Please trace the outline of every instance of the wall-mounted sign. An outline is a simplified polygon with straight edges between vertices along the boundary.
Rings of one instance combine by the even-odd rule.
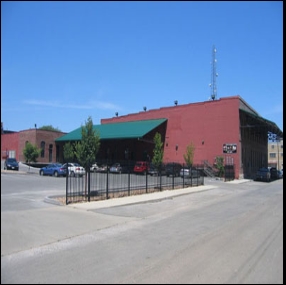
[[[237,151],[237,144],[223,144],[223,153],[236,153]]]

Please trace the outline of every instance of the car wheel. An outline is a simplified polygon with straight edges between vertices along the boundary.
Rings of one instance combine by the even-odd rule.
[[[71,171],[70,175],[73,177],[75,177],[75,175],[74,171]]]
[[[44,174],[42,169],[40,172],[40,176],[43,176]]]
[[[56,170],[54,173],[55,178],[56,177],[58,177],[58,172]]]

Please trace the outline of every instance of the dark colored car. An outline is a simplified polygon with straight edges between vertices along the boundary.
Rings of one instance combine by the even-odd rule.
[[[265,167],[264,168],[260,168],[256,173],[256,175],[255,180],[258,181],[263,181],[270,182],[271,180],[271,176],[270,169]]]
[[[7,158],[4,163],[4,170],[14,170],[18,171],[19,169],[19,164],[15,158]]]
[[[164,164],[163,164],[159,167],[157,167],[153,164],[151,163],[148,169],[148,174],[152,175],[150,176],[165,175],[166,173],[166,168]]]
[[[64,168],[62,164],[54,163],[55,164],[50,164],[46,166],[41,168],[39,171],[39,175],[44,176],[42,175],[56,176],[54,177],[66,176],[67,171],[65,166]]]
[[[280,170],[276,171],[278,172],[278,179],[282,179],[283,177],[283,172]]]
[[[166,173],[167,177],[171,176],[178,177],[180,176],[180,172],[182,168],[182,165],[180,163],[176,163],[174,162],[172,163],[167,163],[166,166]]]
[[[270,174],[271,180],[274,180],[279,179],[279,176],[277,168],[273,167],[271,167],[270,170]]]

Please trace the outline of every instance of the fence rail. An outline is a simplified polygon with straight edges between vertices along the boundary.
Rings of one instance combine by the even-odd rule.
[[[66,179],[66,204],[73,203],[95,201],[109,199],[155,192],[166,190],[174,190],[179,188],[192,187],[204,185],[204,180],[203,165],[193,165],[192,170],[196,169],[199,175],[194,175],[191,170],[189,176],[184,175],[180,176],[173,171],[174,175],[166,175],[166,174],[163,168],[158,168],[163,170],[157,174],[152,176],[147,172],[143,174],[136,174],[130,169],[125,173],[111,173],[109,168],[104,172],[92,172],[88,171],[85,175],[73,177],[68,176]]]

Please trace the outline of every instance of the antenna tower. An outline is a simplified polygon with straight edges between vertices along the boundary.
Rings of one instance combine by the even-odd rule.
[[[211,88],[211,96],[212,100],[215,100],[217,96],[217,89],[216,82],[216,78],[218,75],[218,74],[216,70],[216,62],[217,64],[216,55],[217,50],[216,50],[215,46],[213,46],[212,53],[212,59],[211,66],[212,64],[211,73],[211,83],[209,85]]]

